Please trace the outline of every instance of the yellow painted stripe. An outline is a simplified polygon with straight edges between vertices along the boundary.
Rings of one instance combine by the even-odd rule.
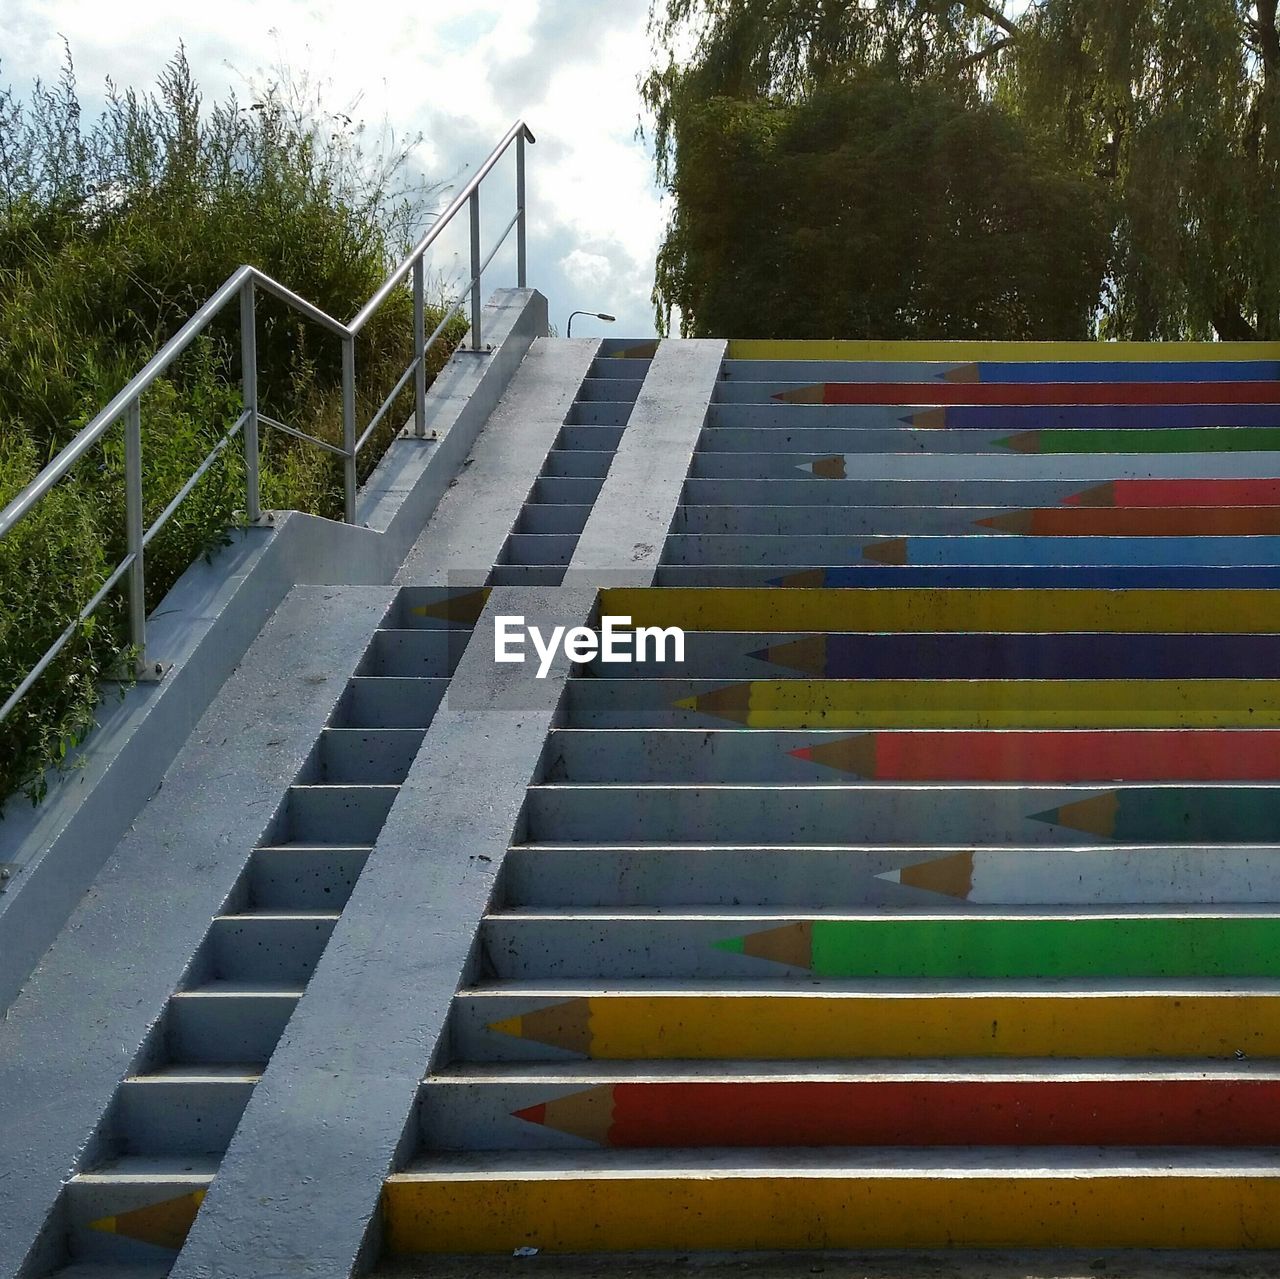
[[[387,1244],[392,1254],[509,1252],[524,1245],[556,1252],[910,1247],[1087,1247],[1270,1248],[1280,1246],[1280,1175],[1256,1171],[1228,1176],[1167,1172],[1128,1176],[1085,1171],[1070,1173],[905,1175],[900,1172],[818,1175],[800,1169],[745,1175],[690,1173],[612,1175],[595,1179],[585,1172],[519,1176],[492,1171],[448,1178],[401,1173],[389,1179],[382,1193]]]
[[[992,729],[1280,727],[1280,681],[1219,679],[1134,681],[1120,680],[800,680],[759,680],[725,687],[704,696],[679,700],[675,705],[753,728],[771,729],[958,728]]]
[[[863,341],[731,340],[728,344],[728,358],[762,360],[887,361],[934,361],[960,363],[990,361],[1098,361],[1102,362],[1280,360],[1280,342],[1199,343],[1195,342],[1145,343],[1137,342],[1032,342],[950,341]]]
[[[929,631],[1266,633],[1280,628],[1280,590],[1142,590],[862,588],[828,589],[696,588],[613,588],[599,593],[602,613],[632,617],[636,626],[678,626],[687,630],[924,632]]]
[[[586,997],[493,1024],[492,1030],[579,1051],[602,1060],[742,1059],[773,1060],[874,1057],[1231,1057],[1239,1050],[1251,1056],[1280,1056],[1280,995],[1128,992],[902,995],[829,994],[760,996],[723,994]]]

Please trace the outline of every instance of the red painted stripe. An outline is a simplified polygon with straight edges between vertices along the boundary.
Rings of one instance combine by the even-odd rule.
[[[982,525],[1034,536],[1280,536],[1280,507],[1117,507],[1076,507],[1044,508],[1007,517],[995,517],[978,521]]]
[[[1014,781],[1025,782],[1231,780],[1280,780],[1280,732],[1237,730],[1142,732],[1120,730],[1077,732],[1015,732],[879,733],[876,742],[876,781]]]
[[[812,1082],[621,1084],[614,1088],[614,1118],[609,1144],[620,1147],[893,1145],[1195,1145],[1256,1146],[1280,1144],[1280,1082],[1228,1080],[1048,1082],[1027,1081],[816,1083]]]
[[[1280,381],[1270,382],[1206,383],[1065,383],[1061,384],[937,383],[823,383],[823,404],[831,404],[1028,405],[1117,404],[1235,404],[1280,403]]]
[[[1177,507],[1280,506],[1280,478],[1259,478],[1255,479],[1207,479],[1119,480],[1110,482],[1111,504],[1118,507]],[[1065,500],[1068,505],[1081,505],[1081,495],[1073,495]]]

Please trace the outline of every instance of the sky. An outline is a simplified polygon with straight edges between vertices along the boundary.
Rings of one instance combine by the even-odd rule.
[[[636,81],[648,64],[647,0],[272,0],[30,0],[0,0],[0,80],[23,90],[35,76],[55,76],[63,59],[63,36],[70,44],[83,103],[92,110],[109,75],[119,86],[150,87],[181,41],[207,100],[267,82],[280,64],[322,88],[323,98],[379,130],[385,123],[401,139],[424,135],[413,156],[429,179],[457,186],[521,115],[539,140],[528,152],[529,283],[549,298],[552,325],[563,335],[570,309],[615,313],[617,324],[575,319],[573,335],[645,336],[654,332],[650,290],[665,211],[654,184],[651,146],[637,136],[641,107]],[[481,205],[486,227],[500,231],[514,210],[514,172],[508,163],[483,184]],[[433,260],[438,279],[465,282],[465,216]],[[485,281],[485,292],[514,282],[514,262],[499,256]]]

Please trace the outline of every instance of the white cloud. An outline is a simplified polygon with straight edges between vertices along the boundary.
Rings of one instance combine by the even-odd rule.
[[[195,6],[175,0],[30,0],[0,10],[1,73],[8,83],[57,73],[64,35],[70,42],[83,95],[90,103],[109,75],[121,86],[148,87],[182,40],[198,81],[208,98],[268,77],[268,69],[280,63],[326,85],[326,94],[339,108],[359,99],[359,115],[375,127],[385,119],[401,137],[424,133],[417,160],[432,179],[455,180],[480,161],[515,116],[523,115],[539,138],[528,157],[530,283],[547,294],[556,325],[578,305],[615,312],[620,336],[652,333],[650,290],[662,219],[649,150],[635,136],[639,104],[636,83],[649,55],[644,26],[649,0],[385,0],[357,5],[333,0],[221,0],[217,5]],[[486,228],[500,229],[513,208],[509,169],[485,185],[482,200]],[[435,269],[456,279],[466,259],[461,238],[436,256]],[[504,283],[501,256],[487,285]]]

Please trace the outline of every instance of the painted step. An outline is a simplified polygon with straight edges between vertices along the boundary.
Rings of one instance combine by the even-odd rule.
[[[330,727],[352,729],[412,729],[423,731],[429,726],[443,698],[449,683],[448,678],[382,677],[356,676],[349,681],[340,698],[330,722]]]
[[[995,537],[971,529],[967,535],[864,540],[847,537],[802,535],[781,537],[670,536],[664,545],[663,560],[667,564],[773,566],[803,564],[834,566],[838,565],[1013,566],[1107,567],[1120,565],[1277,567],[1280,563],[1280,536],[1137,536]],[[1275,527],[1280,530],[1280,508],[1275,508]]]
[[[488,915],[481,924],[481,944],[496,981],[624,981],[646,979],[726,981],[808,976],[825,979],[898,978],[912,981],[986,979],[1044,980],[1089,979],[1280,978],[1280,917],[1272,907],[1238,907],[1228,912],[1208,914],[1061,912],[1043,908],[1036,916],[876,915],[851,916],[830,908],[807,917],[761,910],[683,911],[559,910],[504,912]]]
[[[880,453],[861,452],[822,454],[784,453],[777,452],[750,454],[695,452],[689,474],[690,481],[775,480],[779,482],[809,479],[816,485],[853,481],[1014,481],[1049,483],[1060,481],[1088,485],[1115,480],[1156,479],[1274,478],[1276,460],[1272,453],[1217,452],[1200,454],[1182,453],[1069,454],[1039,455]],[[605,455],[576,453],[562,455],[578,468],[573,474],[588,474],[588,463]]]
[[[305,784],[290,786],[280,813],[274,822],[270,842],[349,845],[372,845],[376,840],[399,788],[393,784],[326,785]]]
[[[1011,434],[1043,430],[1161,430],[1199,428],[1280,428],[1280,407],[1274,404],[1102,405],[1022,406],[1018,405],[936,406],[927,403],[859,406],[776,403],[711,403],[705,423],[709,429],[849,428],[875,430],[909,429],[998,431]]]
[[[1038,340],[1022,341],[983,340],[731,339],[728,344],[727,359],[785,359],[803,361],[917,360],[962,363],[996,360],[1006,362],[1087,360],[1104,362],[1193,361],[1254,360],[1280,358],[1280,343],[1251,341],[1239,342],[1120,342]]]
[[[76,1174],[67,1184],[64,1195],[70,1249],[77,1260],[116,1264],[154,1261],[161,1248],[173,1257],[182,1246],[217,1169],[218,1155],[191,1155],[183,1156],[137,1156],[121,1158],[100,1169]]]
[[[1122,479],[1111,457],[1100,458],[1088,468],[1093,473],[1053,479],[1037,477],[1028,458],[978,458],[986,463],[1012,463],[1023,469],[1021,479],[1016,471],[1001,477],[925,478],[912,471],[921,458],[906,456],[899,463],[877,469],[899,470],[900,475],[850,479],[821,479],[799,473],[795,479],[719,479],[691,478],[685,481],[682,502],[690,506],[803,507],[987,507],[1020,510],[1057,506],[1092,488]],[[556,491],[565,495],[559,498],[535,497],[535,501],[556,500],[584,502],[593,500],[593,495],[579,496],[561,486]],[[591,484],[592,480],[539,480],[535,486]],[[1237,466],[1245,454],[1226,459]],[[955,458],[940,457],[939,461],[950,462]],[[895,455],[871,455],[882,458]]]
[[[254,982],[209,981],[191,989],[178,991],[170,999],[165,1012],[165,1049],[172,1062],[180,1064],[266,1065],[302,993],[301,984],[291,989]]]
[[[299,778],[304,783],[327,785],[400,784],[407,774],[426,734],[420,729],[366,729],[326,728],[322,733],[311,761]],[[427,635],[447,635],[449,632],[422,632]]]
[[[980,845],[1070,845],[1084,842],[1225,844],[1280,842],[1280,786],[1269,784],[1198,786],[1117,785],[1105,790],[1092,787],[877,784],[851,786],[705,785],[663,786],[542,784],[529,790],[526,819],[529,842],[606,842],[810,844],[853,843],[920,846],[944,836],[950,842]]]
[[[215,917],[196,963],[198,968],[207,963],[210,976],[231,983],[249,982],[274,984],[285,988],[302,987],[311,975],[337,922],[337,911],[288,912],[223,915]]]
[[[446,678],[452,674],[470,638],[470,630],[431,629],[380,629],[374,633],[371,644],[354,672],[359,676],[437,678]]]
[[[1166,1146],[1175,1133],[1180,1146],[1252,1147],[1280,1145],[1280,1074],[1274,1062],[1105,1062],[1090,1070],[1075,1064],[1029,1060],[949,1063],[885,1062],[869,1067],[854,1063],[674,1063],[664,1068],[625,1063],[592,1063],[481,1070],[460,1065],[426,1078],[420,1093],[416,1118],[424,1151],[665,1149],[674,1160],[682,1150],[721,1147],[891,1147]]]
[[[584,528],[591,509],[590,505],[548,505],[529,502],[524,505],[513,531],[514,534],[535,535],[558,535],[569,534],[576,537]]]
[[[919,536],[1033,534],[1037,523],[1056,536],[1160,537],[1175,536],[1270,536],[1280,529],[1280,506],[1223,505],[1152,507],[1126,505],[1114,507],[1054,507],[1041,512],[1018,507],[914,506],[865,507],[848,510],[832,506],[731,507],[679,506],[664,551],[668,562],[680,562],[674,553],[682,537],[825,537],[849,540],[870,534],[886,537]]]
[[[1275,1248],[1280,1242],[1280,1167],[1271,1151],[1082,1150],[1054,1152],[989,1149],[904,1152],[900,1150],[828,1151],[789,1148],[688,1151],[510,1152],[428,1156],[387,1179],[382,1198],[387,1247],[391,1253],[508,1253],[527,1245],[545,1252],[712,1251],[899,1248],[1038,1247]]]
[[[1161,427],[1140,431],[1123,427],[1104,429],[1071,428],[1012,431],[1007,429],[933,430],[904,425],[890,428],[847,426],[806,426],[800,423],[768,427],[711,427],[703,430],[697,443],[700,454],[750,454],[787,453],[843,455],[861,453],[1088,454],[1272,452],[1280,448],[1280,427]]]
[[[979,406],[1002,405],[1034,406],[1131,404],[1147,406],[1181,405],[1280,404],[1280,380],[1266,379],[1260,381],[1152,382],[1137,381],[992,383],[974,382],[909,382],[765,381],[757,382],[718,380],[713,397],[720,403],[762,403],[771,402],[826,405],[882,405]],[[616,398],[586,391],[587,382],[580,398]]]
[[[269,912],[275,910],[316,910],[337,912],[343,909],[372,850],[370,846],[295,845],[281,846],[265,845],[254,850],[247,873],[247,887],[250,902],[256,910]]]
[[[572,1058],[615,1061],[913,1059],[1015,1057],[1076,1058],[1275,1058],[1280,1055],[1280,991],[1274,982],[1080,982],[1059,984],[954,982],[923,989],[889,981],[809,984],[776,979],[772,982],[658,982],[623,984],[533,982],[459,991],[453,1006],[452,1039],[460,1059],[469,1062],[557,1061]]]
[[[381,625],[387,628],[402,629],[471,628],[478,618],[487,598],[487,593],[471,587],[446,587],[413,586],[402,588],[397,594],[395,601]]]
[[[730,590],[687,588],[660,589],[606,588],[600,592],[599,609],[615,616],[630,616],[635,626],[679,626],[687,630],[774,632],[815,631],[987,631],[1171,633],[1176,632],[1237,633],[1272,632],[1280,612],[1280,594],[1263,590],[1192,590],[1176,596],[1159,590],[1134,590],[1121,593],[1087,590],[945,590],[915,589],[893,592],[866,589],[800,590],[783,594],[763,589]]]
[[[1280,586],[1280,566],[1249,566],[1125,565],[1101,567],[1076,567],[1053,565],[935,566],[824,566],[776,564],[770,567],[735,565],[659,565],[655,577],[656,587],[775,588],[841,589],[845,588],[1034,589],[1106,590],[1112,592],[1160,588],[1170,593],[1219,588],[1244,589],[1274,589]]]
[[[225,1152],[261,1072],[255,1065],[166,1066],[154,1072],[127,1077],[117,1092],[111,1120],[123,1155],[217,1155]]]
[[[1280,726],[1280,681],[1242,679],[1142,680],[1072,679],[999,680],[983,679],[761,679],[724,684],[705,679],[573,679],[568,688],[568,726],[583,728],[725,727],[731,724],[765,729],[952,729],[1269,728]]]
[[[975,911],[987,907],[1208,906],[1280,901],[1280,845],[1205,846],[1201,845],[1030,846],[1010,848],[809,846],[738,846],[721,844],[565,845],[541,843],[512,847],[503,865],[500,901],[505,908],[639,907],[742,906],[746,896],[754,906],[817,908],[826,901],[886,910]]]
[[[726,359],[720,376],[726,381],[807,383],[815,381],[846,383],[877,382],[887,383],[1006,384],[1261,382],[1280,379],[1280,361],[1259,359],[1178,361],[1155,359],[1129,361],[1079,360],[1003,361],[996,359],[960,362],[903,360],[896,361],[764,360]]]
[[[851,734],[838,730],[559,728],[548,734],[540,782],[677,784],[706,781],[743,783],[974,782],[996,783],[1185,782],[1280,781],[1280,731],[1272,730],[891,730]]]

